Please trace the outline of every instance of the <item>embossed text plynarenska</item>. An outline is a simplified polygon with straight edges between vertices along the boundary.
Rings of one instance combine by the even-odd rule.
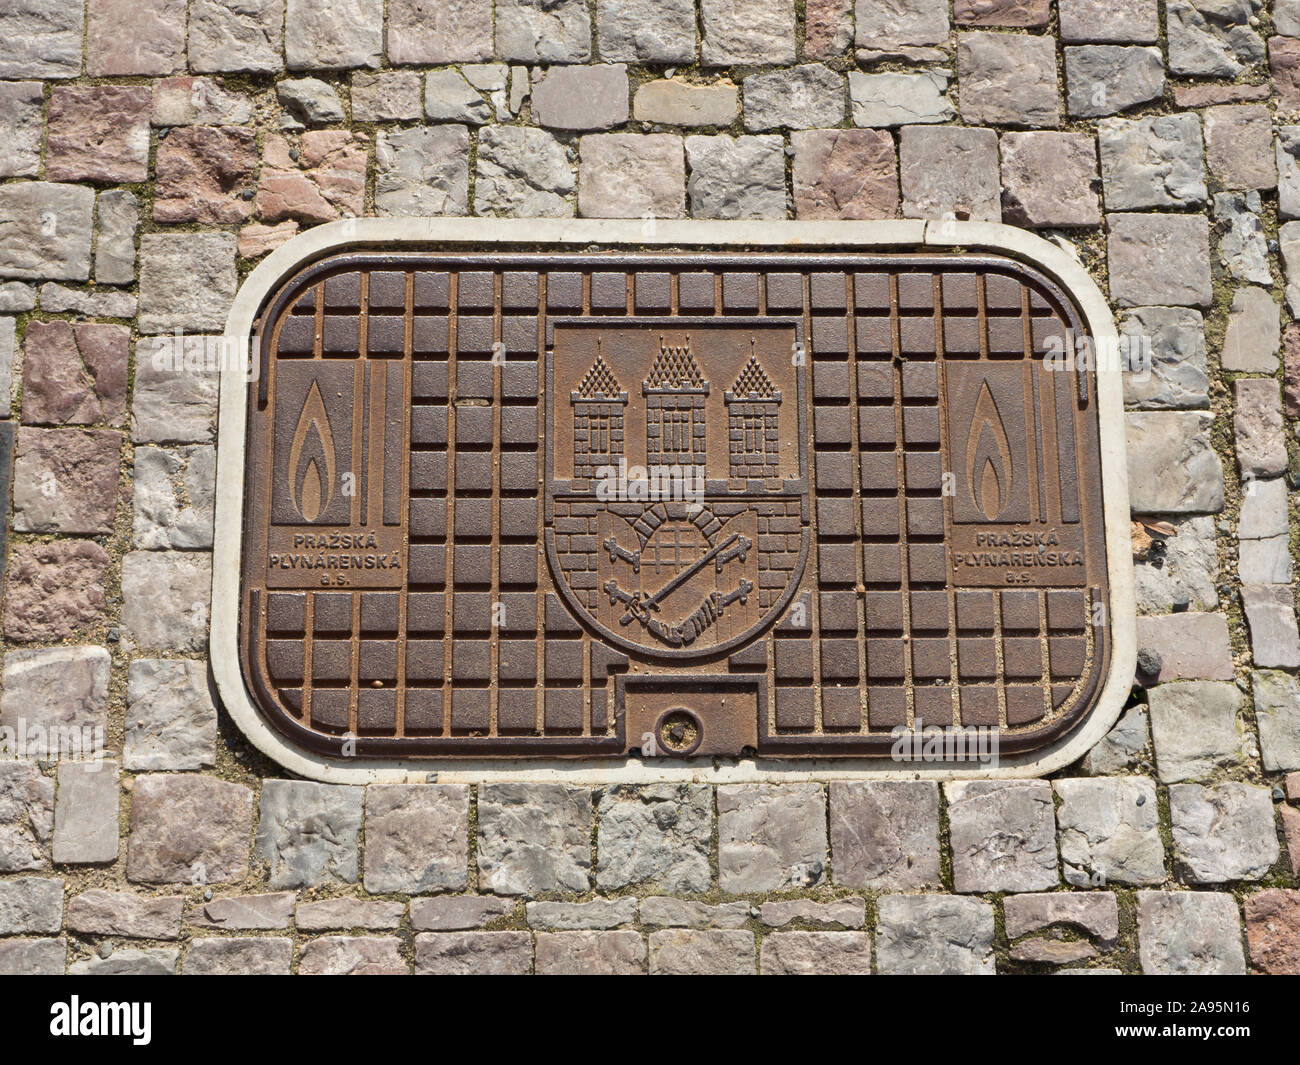
[[[264,303],[252,340],[259,371],[248,387],[239,645],[245,685],[263,721],[300,750],[373,759],[711,757],[891,759],[901,736],[928,727],[997,729],[1002,754],[1042,751],[1084,722],[1109,674],[1108,573],[1096,376],[1052,363],[1089,328],[1071,296],[1043,273],[999,254],[698,253],[443,253],[335,252],[293,272]]]

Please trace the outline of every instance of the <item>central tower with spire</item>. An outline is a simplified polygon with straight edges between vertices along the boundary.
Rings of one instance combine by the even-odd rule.
[[[684,476],[704,479],[706,463],[706,431],[705,406],[710,387],[696,363],[689,333],[683,346],[668,345],[660,336],[659,352],[642,387],[646,402],[646,436],[647,462],[649,466],[680,466]]]

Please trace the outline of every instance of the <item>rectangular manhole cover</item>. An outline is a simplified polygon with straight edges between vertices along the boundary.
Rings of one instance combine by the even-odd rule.
[[[1028,764],[1066,743],[1098,707],[1117,658],[1111,615],[1117,559],[1108,550],[1097,373],[1056,366],[1052,356],[1095,332],[1074,297],[1044,270],[996,252],[443,250],[376,245],[318,253],[262,283],[252,329],[253,380],[223,386],[222,473],[224,532],[242,531],[241,549],[217,575],[217,611],[237,605],[238,692],[264,735],[325,766],[439,765],[470,757],[506,767],[534,759],[854,759],[854,766],[899,769],[899,739],[929,729],[996,731],[999,757]]]

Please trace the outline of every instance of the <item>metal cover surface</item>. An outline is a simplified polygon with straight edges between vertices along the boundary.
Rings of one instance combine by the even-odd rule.
[[[298,750],[368,762],[649,756],[897,759],[899,735],[930,726],[995,728],[1002,756],[1031,756],[1060,744],[1094,709],[1111,667],[1110,582],[1096,375],[1053,366],[1048,356],[1092,331],[1072,296],[1041,270],[996,253],[504,251],[383,250],[329,253],[291,272],[261,305],[252,341],[258,371],[247,389],[238,647],[243,684],[263,722]]]

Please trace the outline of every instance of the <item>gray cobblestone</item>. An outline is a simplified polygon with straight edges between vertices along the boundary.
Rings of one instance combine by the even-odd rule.
[[[1282,218],[1291,219],[1300,217],[1300,126],[1291,125],[1278,127],[1275,148],[1279,213]]]
[[[236,239],[233,233],[207,232],[175,234],[162,233],[144,234],[140,239],[140,330],[145,333],[166,333],[178,329],[189,332],[222,331],[236,290],[235,256]]]
[[[495,29],[496,53],[498,58],[519,63],[585,63],[591,57],[591,26],[586,0],[497,0]]]
[[[846,82],[844,77],[818,62],[749,76],[743,82],[745,128],[749,131],[760,131],[785,127],[796,129],[841,125],[845,116]]]
[[[1192,205],[1204,202],[1207,195],[1202,160],[1202,138],[1200,124],[1194,113],[1135,119],[1105,119],[1098,126],[1100,161],[1107,208],[1111,210]]]
[[[941,44],[947,42],[949,34],[948,5],[940,0],[893,0],[885,5],[871,0],[855,0],[856,38],[859,47],[872,48]]]
[[[284,47],[287,66],[290,70],[313,69],[342,69],[360,67],[379,67],[383,40],[383,9],[362,0],[287,0]]]
[[[1261,668],[1295,669],[1300,666],[1300,634],[1297,629],[1293,591],[1289,585],[1243,585],[1241,589],[1242,603],[1250,630],[1254,664]]]
[[[666,63],[672,62],[689,63],[695,58],[696,42],[696,6],[693,0],[596,0],[596,28],[601,58],[606,61]]]
[[[1212,302],[1208,244],[1208,221],[1199,215],[1115,214],[1108,216],[1110,235],[1108,245],[1111,296],[1120,305],[1167,304],[1207,306]]]
[[[1001,220],[1001,201],[997,136],[992,130],[948,126],[936,127],[905,127],[900,134],[899,165],[903,199],[902,212],[905,217],[939,219],[945,217],[995,222]]]
[[[871,939],[866,933],[850,932],[789,932],[770,935],[763,940],[760,961],[761,975],[869,975],[871,971]]]
[[[64,883],[61,879],[34,877],[19,877],[0,881],[0,935],[59,933],[62,927]]]
[[[1224,682],[1195,681],[1173,684],[1163,684],[1151,689],[1148,695],[1158,775],[1162,783],[1207,779],[1216,767],[1239,764],[1243,756],[1243,739],[1238,715],[1241,707],[1241,695],[1234,684]]]
[[[1083,118],[1117,114],[1161,97],[1165,87],[1165,69],[1160,49],[1153,47],[1102,45],[1066,47],[1065,56],[1067,110],[1070,115]]]
[[[468,886],[469,788],[463,785],[372,785],[366,789],[364,886],[369,893],[426,893],[438,890],[462,891]]]
[[[94,193],[86,187],[44,182],[20,182],[0,186],[0,225],[6,236],[0,244],[0,278],[76,280],[86,280],[90,274]]]
[[[317,78],[306,77],[281,81],[276,86],[277,97],[282,108],[297,122],[310,126],[324,126],[343,122],[345,118],[343,106],[333,87]]]
[[[706,786],[662,784],[638,788],[611,788],[602,793],[598,801],[597,886],[608,891],[634,886],[665,892],[703,892],[712,886],[709,852],[713,818],[711,790]]]
[[[193,445],[176,448],[137,447],[134,453],[134,514],[133,541],[135,546],[144,549],[206,549],[212,547],[215,485],[215,448],[210,445]]]
[[[43,91],[40,81],[0,83],[0,173],[0,177],[35,176],[39,173],[41,158]]]
[[[952,852],[954,889],[958,892],[1019,891],[1045,890],[1058,884],[1056,838],[1051,785],[1044,781],[960,781],[945,783]]]
[[[138,225],[138,202],[131,192],[124,190],[109,190],[99,194],[97,201],[98,236],[95,253],[94,272],[96,282],[102,284],[129,284],[134,280],[136,256],[135,242]]]
[[[1218,247],[1220,259],[1230,275],[1237,279],[1265,285],[1272,284],[1272,276],[1269,268],[1267,244],[1260,216],[1262,205],[1259,193],[1253,190],[1245,193],[1219,193],[1213,197],[1213,210],[1219,237]]]
[[[492,121],[493,109],[489,101],[469,83],[461,72],[454,69],[430,71],[425,80],[424,110],[427,117],[433,122],[450,122],[480,125]]]
[[[1141,966],[1144,973],[1183,975],[1240,974],[1246,971],[1241,939],[1241,925],[1236,903],[1231,895],[1217,893],[1144,891],[1138,893],[1138,928]]]
[[[829,787],[832,870],[834,882],[856,888],[906,890],[940,885],[938,784],[926,781],[873,781],[869,782],[832,782]]]
[[[50,867],[50,840],[52,832],[54,811],[54,782],[40,774],[35,763],[22,761],[0,762],[0,873],[46,870]]]
[[[62,762],[57,771],[57,794],[52,842],[52,859],[60,865],[115,862],[119,851],[119,802],[120,769],[117,761],[105,760],[101,762]]]
[[[862,928],[866,922],[866,901],[858,896],[827,903],[819,903],[804,899],[763,902],[759,908],[761,922],[769,927],[780,928],[794,922],[832,928],[839,926],[847,929]]]
[[[526,913],[529,926],[534,928],[565,931],[589,931],[615,928],[635,921],[637,913],[637,900],[630,896],[613,899],[598,898],[584,903],[530,902],[526,903]]]
[[[24,3],[9,5],[0,14],[0,37],[6,41],[5,53],[0,59],[0,78],[75,78],[81,71],[84,10],[81,4],[71,4],[58,0],[28,0]]]
[[[1261,6],[1260,0],[1245,0],[1241,3],[1225,4],[1210,0],[1179,1],[1167,3],[1166,15],[1170,72],[1183,75],[1236,78],[1247,66],[1263,59],[1265,54],[1264,41],[1247,23]]]
[[[1279,671],[1253,671],[1252,686],[1263,768],[1268,772],[1300,770],[1300,686],[1293,675]]]
[[[687,185],[693,217],[723,219],[766,218],[784,218],[786,213],[785,160],[781,137],[773,135],[745,136],[734,138],[727,135],[691,136],[685,139],[686,158],[690,167],[690,177]]]
[[[579,67],[556,67],[534,83],[532,89],[532,105],[534,118],[541,126],[564,130],[588,131],[608,129],[624,124],[629,116],[629,85],[626,66],[621,63]]]
[[[138,659],[129,665],[126,734],[123,750],[123,764],[129,770],[192,770],[216,764],[217,713],[209,692],[207,673],[203,663],[195,661]]]
[[[1268,290],[1248,285],[1238,288],[1234,295],[1223,344],[1222,367],[1227,370],[1274,374],[1278,364],[1277,355],[1281,334],[1278,316],[1279,309]]]
[[[283,48],[285,0],[191,0],[189,21],[189,60],[191,69],[199,73],[218,72],[265,73],[278,71],[282,65],[281,52]]]
[[[187,975],[289,975],[293,943],[291,939],[274,937],[238,937],[234,938],[199,938],[192,941],[183,961],[182,971]]]
[[[521,784],[504,783],[483,785],[478,792],[478,837],[477,856],[481,888],[500,895],[532,896],[551,891],[585,891],[590,887],[592,796],[589,789],[556,784]]]
[[[295,896],[293,892],[273,893],[216,898],[199,905],[187,918],[188,923],[196,927],[231,931],[284,929],[288,927],[293,916]]]
[[[1175,863],[1183,879],[1194,884],[1262,879],[1280,856],[1270,790],[1237,782],[1225,782],[1211,788],[1193,784],[1176,784],[1168,788]]]
[[[1300,222],[1289,222],[1279,227],[1278,238],[1286,281],[1286,304],[1294,317],[1300,311]]]
[[[447,931],[475,929],[512,912],[515,904],[512,900],[475,896],[443,896],[439,897],[412,899],[410,908],[412,926],[418,930]]]
[[[1096,940],[1101,947],[1108,949],[1115,945],[1120,934],[1118,905],[1115,895],[1109,892],[1073,893],[1051,893],[1008,896],[1003,901],[1006,934],[1009,941],[1057,924],[1079,929]]]
[[[18,281],[0,282],[0,310],[9,313],[20,312],[34,309],[36,305],[36,294],[35,287]]]
[[[735,894],[806,887],[821,883],[827,872],[826,798],[821,785],[809,783],[784,785],[750,784],[719,786],[717,793],[719,825],[719,885],[724,892]]]
[[[712,904],[666,897],[653,896],[641,899],[640,912],[642,924],[649,926],[733,929],[744,927],[750,918],[750,905],[745,902],[733,902]]]
[[[1149,743],[1147,711],[1141,707],[1135,707],[1125,712],[1119,721],[1101,741],[1092,748],[1081,764],[1084,771],[1092,775],[1103,776],[1133,767],[1139,762]]]
[[[1163,847],[1159,835],[1157,795],[1154,782],[1140,776],[1090,780],[1068,779],[1055,781],[1055,789],[1062,802],[1057,814],[1060,834],[1060,849],[1066,882],[1077,887],[1100,886],[1111,883],[1148,885],[1162,883],[1165,877]]]
[[[191,552],[136,551],[124,556],[122,567],[122,637],[134,648],[199,652],[207,645],[208,608],[211,586],[211,555]]]
[[[349,931],[353,930],[384,931],[398,928],[407,907],[401,902],[379,901],[366,901],[350,898],[336,898],[298,904],[294,916],[295,927],[300,931]]]
[[[262,785],[259,824],[254,850],[255,857],[269,867],[268,883],[273,889],[311,887],[333,882],[354,883],[358,880],[358,838],[362,823],[363,789],[359,787],[329,785],[302,781],[267,780]]]
[[[380,133],[377,141],[375,201],[377,212],[382,215],[416,216],[433,215],[465,215],[468,208],[468,180],[469,132],[464,125],[446,125]]]
[[[96,956],[74,962],[68,968],[69,975],[104,975],[108,976],[139,975],[156,976],[177,974],[180,948],[150,948],[117,950],[107,957]]]
[[[136,296],[129,292],[110,290],[90,291],[62,285],[47,281],[40,289],[41,310],[53,314],[68,313],[100,318],[130,318],[136,315],[138,304]]]
[[[712,66],[752,63],[763,64],[786,64],[795,61],[795,0],[700,0],[703,31],[702,56],[704,64]]]
[[[1126,418],[1131,509],[1138,514],[1175,514],[1217,512],[1223,508],[1223,474],[1221,462],[1211,445],[1210,432],[1213,416],[1207,412],[1154,411],[1128,414]]]
[[[881,974],[902,975],[955,974],[990,975],[996,971],[993,952],[994,918],[992,907],[983,901],[949,895],[887,895],[878,900],[879,926],[876,943],[877,971]]]
[[[849,76],[852,119],[855,125],[865,127],[894,127],[912,124],[943,123],[955,117],[956,112],[947,96],[949,77],[939,71],[927,71],[915,74],[895,73],[865,74],[853,70]]]
[[[539,933],[536,938],[536,974],[541,975],[636,975],[646,972],[646,944],[640,932],[629,931],[568,931],[553,933]]]
[[[402,941],[396,937],[378,936],[325,936],[310,941],[303,946],[298,963],[299,975],[407,975],[411,970],[401,953]],[[419,945],[417,936],[417,953]]]
[[[215,338],[186,336],[178,347],[173,337],[141,337],[136,349],[134,387],[131,408],[132,439],[137,444],[147,443],[162,444],[207,443],[214,441],[219,379],[217,370],[205,368],[206,343]]]
[[[1209,386],[1203,319],[1200,312],[1187,308],[1149,307],[1135,308],[1124,315],[1119,324],[1121,336],[1132,338],[1131,354],[1139,350],[1150,355],[1149,369],[1124,374],[1125,401],[1127,406],[1148,409],[1204,408],[1209,406]]]
[[[532,966],[532,944],[528,932],[445,932],[421,933],[415,937],[415,970],[417,974],[444,975],[517,975],[530,973]]]

